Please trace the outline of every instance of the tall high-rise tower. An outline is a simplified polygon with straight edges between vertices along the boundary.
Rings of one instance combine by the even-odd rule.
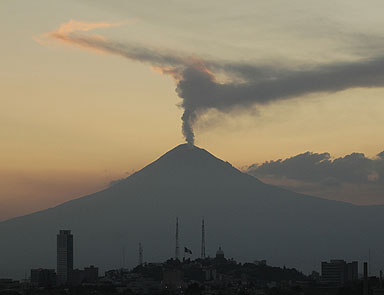
[[[205,230],[204,217],[202,220],[202,232],[201,249],[201,259],[205,259],[206,255],[205,250]]]
[[[61,230],[57,236],[57,274],[58,284],[62,285],[63,284],[70,283],[72,278],[73,266],[73,236],[70,230]]]
[[[179,238],[179,232],[178,217],[176,219],[176,232],[175,237],[176,241],[175,248],[175,259],[178,260],[179,260],[180,256]]]

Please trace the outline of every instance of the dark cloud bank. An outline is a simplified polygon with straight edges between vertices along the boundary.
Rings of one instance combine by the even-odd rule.
[[[380,203],[384,204],[384,151],[372,159],[367,157],[362,153],[354,153],[338,158],[332,159],[330,153],[314,153],[308,152],[285,159],[280,159],[276,161],[268,161],[261,164],[254,164],[248,167],[247,172],[250,174],[275,184],[279,184],[293,190],[344,200],[353,201],[357,203]]]
[[[251,106],[255,106],[306,95],[311,93],[334,92],[357,87],[384,87],[384,57],[376,56],[352,62],[342,62],[324,65],[310,66],[304,69],[288,68],[221,61],[205,59],[199,59],[169,50],[161,50],[130,43],[121,43],[77,33],[72,33],[65,35],[52,32],[51,36],[64,42],[71,43],[82,47],[95,49],[112,54],[120,55],[128,59],[145,63],[157,68],[163,73],[171,75],[177,82],[176,92],[182,100],[181,107],[185,110],[182,116],[183,126],[183,133],[187,141],[192,144],[194,143],[194,134],[193,127],[201,114],[211,109],[215,109],[225,113],[241,108],[247,109]]]

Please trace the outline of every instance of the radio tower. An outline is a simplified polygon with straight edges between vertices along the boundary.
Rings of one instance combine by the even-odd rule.
[[[201,259],[205,259],[206,255],[205,250],[205,232],[204,217],[202,220],[202,232],[201,249]]]
[[[125,266],[125,246],[123,246],[122,249],[122,267],[124,270]]]
[[[139,243],[139,264],[140,266],[143,265],[143,250],[142,245],[143,244]]]
[[[176,232],[175,239],[176,237],[175,252],[175,259],[178,260],[179,260],[179,256],[180,252],[179,245],[179,233],[178,220],[178,216],[176,219]]]

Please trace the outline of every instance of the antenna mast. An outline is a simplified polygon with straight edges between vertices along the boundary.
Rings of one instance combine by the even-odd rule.
[[[123,246],[122,249],[122,267],[124,270],[125,266],[125,246]]]
[[[139,243],[139,265],[141,266],[143,263],[143,250],[142,245],[143,244]]]
[[[201,259],[205,259],[206,255],[205,250],[205,230],[204,217],[202,220],[202,232],[201,249]]]
[[[180,253],[179,249],[180,251],[179,242],[179,231],[178,220],[178,216],[176,219],[176,234],[175,239],[176,237],[175,253],[175,259],[178,260],[179,260],[179,251]]]

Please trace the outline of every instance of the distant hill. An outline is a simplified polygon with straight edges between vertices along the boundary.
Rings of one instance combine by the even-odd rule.
[[[174,255],[175,218],[179,217],[181,250],[185,246],[193,250],[193,256],[200,255],[201,217],[205,217],[207,254],[214,256],[218,246],[222,247],[227,257],[232,257],[241,261],[267,259],[268,264],[293,267],[306,271],[318,268],[321,260],[336,258],[366,260],[371,248],[372,272],[384,265],[384,237],[381,231],[384,221],[384,206],[360,206],[299,194],[266,184],[251,176],[243,173],[203,149],[183,144],[171,150],[149,165],[129,177],[102,191],[67,202],[53,208],[5,221],[0,223],[0,277],[23,277],[30,268],[45,267],[56,268],[56,235],[60,229],[72,229],[75,242],[75,268],[94,264],[103,270],[122,267],[122,249],[124,245],[128,267],[136,266],[138,259],[138,242],[143,244],[145,261],[161,261]]]

